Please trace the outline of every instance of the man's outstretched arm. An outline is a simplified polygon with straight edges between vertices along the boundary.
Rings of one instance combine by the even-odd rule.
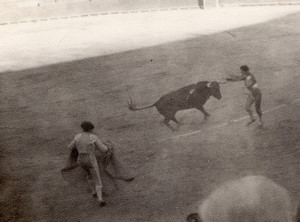
[[[237,75],[230,74],[229,77],[226,78],[227,81],[232,81],[233,82],[240,81],[244,81],[246,78],[246,76],[244,75],[237,76]]]

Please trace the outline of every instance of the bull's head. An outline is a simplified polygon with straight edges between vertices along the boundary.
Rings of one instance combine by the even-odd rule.
[[[211,95],[218,99],[221,99],[222,97],[220,89],[220,86],[218,82],[214,81],[213,82],[209,82],[207,85],[208,88],[210,89]]]

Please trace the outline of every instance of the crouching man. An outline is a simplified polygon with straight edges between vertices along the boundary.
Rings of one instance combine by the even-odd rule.
[[[62,172],[68,171],[79,165],[85,172],[88,183],[92,191],[93,197],[98,198],[98,202],[100,207],[106,206],[106,202],[103,199],[103,185],[101,179],[100,167],[104,167],[103,171],[116,179],[120,179],[126,181],[132,181],[135,177],[128,177],[120,176],[118,163],[114,155],[114,148],[113,144],[109,142],[106,144],[101,141],[93,132],[94,126],[91,122],[83,121],[81,125],[82,132],[76,135],[72,142],[70,143],[68,147],[70,151],[70,161],[69,166],[65,167]],[[115,172],[114,176],[110,174],[106,171],[106,167],[110,164],[113,166]]]

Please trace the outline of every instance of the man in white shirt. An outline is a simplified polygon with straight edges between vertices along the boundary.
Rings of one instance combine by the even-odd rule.
[[[101,180],[101,176],[100,167],[108,175],[113,179],[117,179],[129,182],[133,181],[135,177],[131,177],[126,174],[115,155],[114,146],[110,141],[102,142],[93,132],[94,126],[91,122],[83,121],[81,127],[83,132],[77,134],[73,140],[68,147],[71,153],[70,156],[70,161],[69,165],[62,170],[62,172],[67,172],[75,167],[79,165],[85,170],[88,182],[91,188],[94,197],[97,197],[100,207],[107,205],[105,201],[103,201],[102,194],[103,185]],[[106,168],[110,164],[112,167],[114,172],[113,176]]]
[[[103,185],[102,184],[97,158],[95,153],[96,149],[100,150],[102,153],[106,152],[110,149],[105,145],[102,142],[93,132],[94,126],[91,122],[83,121],[81,127],[83,132],[76,135],[72,142],[70,143],[68,147],[70,151],[76,148],[78,152],[78,163],[85,171],[87,175],[88,182],[92,190],[93,196],[98,198],[99,206],[101,207],[106,205],[106,201],[103,201],[102,194]]]

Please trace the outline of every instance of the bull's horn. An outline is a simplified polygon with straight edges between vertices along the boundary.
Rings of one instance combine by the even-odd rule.
[[[131,110],[135,110],[136,106],[136,105],[132,99],[131,96],[128,102],[128,108]]]
[[[207,85],[207,87],[211,88],[209,87],[211,87],[211,83],[210,81]]]

